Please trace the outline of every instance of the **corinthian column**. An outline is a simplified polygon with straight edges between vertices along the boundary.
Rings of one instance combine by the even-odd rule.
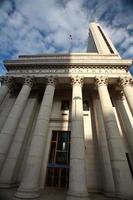
[[[128,143],[130,147],[130,149],[133,155],[133,128],[129,119],[129,117],[124,105],[124,101],[123,103],[124,99],[123,94],[121,91],[117,91],[117,92],[114,96],[114,101],[116,108],[118,114],[122,123],[122,126],[124,130],[126,138],[127,138]]]
[[[133,79],[129,76],[125,76],[127,77],[120,77],[120,82],[119,82],[121,87],[122,87],[124,94],[126,98],[132,114],[133,116],[133,89],[132,85],[133,83]]]
[[[12,77],[9,77],[5,78],[4,84],[0,87],[0,104],[1,104],[8,92],[11,87],[12,87],[13,83],[13,78]]]
[[[18,124],[20,118],[23,111],[29,95],[32,87],[33,83],[31,78],[27,77],[25,80],[24,84],[14,104],[12,109],[11,110],[5,123],[1,131],[0,138],[0,168],[2,168],[2,166],[6,157],[11,143],[16,130],[16,128]]]
[[[75,77],[77,78],[72,78],[72,111],[71,138],[70,157],[70,166],[69,183],[69,187],[67,195],[67,200],[77,200],[81,199],[84,200],[88,200],[87,184],[86,180],[85,163],[85,146],[84,135],[83,118],[83,114],[82,85],[83,81],[81,78]]]
[[[37,96],[33,95],[35,96],[31,95],[33,96],[29,98],[24,111],[21,119],[17,128],[16,133],[14,137],[13,141],[9,149],[9,151],[6,159],[3,166],[2,170],[0,174],[0,188],[5,188],[14,187],[15,184],[16,186],[18,172],[20,165],[21,159],[22,161],[23,156],[21,155],[23,150],[25,147],[25,145],[24,144],[29,136],[29,126],[33,121],[33,117],[35,113],[37,104]]]
[[[93,95],[93,105],[95,117],[95,121],[96,125],[97,135],[99,147],[100,154],[101,154],[103,170],[104,178],[103,182],[104,190],[104,194],[107,196],[115,196],[115,188],[113,176],[111,164],[109,151],[107,142],[106,133],[104,125],[103,117],[101,115],[102,112],[99,97],[98,99],[98,95],[94,94],[96,95]]]
[[[119,198],[120,197],[128,199],[132,199],[133,197],[133,179],[132,179],[128,164],[124,150],[124,148],[119,131],[115,117],[113,110],[112,104],[110,98],[107,87],[107,78],[103,77],[97,77],[96,79],[96,83],[98,87],[98,91],[101,103],[102,110],[107,138],[108,143],[109,147],[111,161],[113,172],[116,190],[116,194]]]
[[[49,123],[51,112],[53,102],[53,98],[55,89],[55,78],[50,77],[49,79],[48,77],[48,82],[45,91],[42,101],[41,105],[36,124],[34,131],[33,136],[30,147],[29,154],[27,160],[26,165],[21,184],[20,185],[16,194],[15,195],[15,199],[38,199],[39,196],[40,198],[40,174],[42,163],[43,157],[44,157],[47,133],[48,131]]]

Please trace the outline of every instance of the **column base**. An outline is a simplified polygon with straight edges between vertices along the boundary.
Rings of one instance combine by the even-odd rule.
[[[116,194],[116,197],[121,200],[133,200],[133,196],[127,196],[120,194]]]
[[[13,200],[26,199],[26,200],[29,199],[33,199],[36,200],[34,199],[39,200],[40,198],[40,192],[38,191],[26,191],[18,190],[15,194]]]
[[[89,200],[89,196],[88,193],[72,193],[68,192],[66,198],[66,200]]]
[[[105,197],[111,198],[115,198],[116,196],[116,194],[111,192],[108,192],[104,191],[104,193],[103,193]]]

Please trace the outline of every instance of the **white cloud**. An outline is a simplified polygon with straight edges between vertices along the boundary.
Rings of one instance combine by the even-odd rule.
[[[15,7],[11,0],[6,0],[3,4],[2,8],[0,12],[0,22],[1,26],[0,35],[0,49],[4,58],[8,51],[10,56],[14,56],[20,54],[32,54],[52,52],[61,51],[68,51],[70,47],[71,43],[69,36],[71,34],[73,39],[72,44],[72,51],[86,51],[87,47],[88,26],[90,22],[95,20],[101,23],[109,35],[111,39],[116,45],[119,44],[121,48],[126,48],[131,46],[131,42],[132,38],[129,33],[129,29],[130,31],[132,27],[131,21],[128,25],[128,20],[125,13],[122,12],[123,5],[118,3],[116,4],[120,4],[113,9],[111,5],[117,2],[113,0],[112,1],[100,0],[102,1],[94,0],[90,1],[86,0],[68,0],[70,1],[62,0],[64,1],[56,0],[22,0],[14,0]],[[123,19],[124,27],[121,27],[122,21]],[[110,16],[112,16],[112,21],[109,21]],[[127,52],[131,53],[129,50]],[[124,19],[121,17],[124,16]]]
[[[127,37],[123,42],[121,45],[122,48],[128,49],[131,44],[132,44],[133,47],[133,36],[130,37]]]
[[[123,56],[126,56],[124,57],[128,56],[132,56],[133,59],[133,45],[129,47],[126,51],[127,52],[124,52]]]

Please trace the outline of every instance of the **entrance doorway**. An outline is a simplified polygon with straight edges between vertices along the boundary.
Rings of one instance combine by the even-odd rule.
[[[52,135],[50,152],[48,165],[47,172],[47,176],[46,183],[48,186],[62,188],[66,188],[68,187],[69,177],[69,166],[70,148],[70,131],[52,131]]]

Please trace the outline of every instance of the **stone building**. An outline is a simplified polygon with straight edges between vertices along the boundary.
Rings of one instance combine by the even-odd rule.
[[[66,197],[67,200],[85,200],[90,199],[89,194],[93,192],[100,192],[109,197],[118,197],[122,199],[133,199],[133,95],[133,80],[128,70],[131,65],[131,60],[127,59],[122,59],[112,43],[100,25],[96,23],[91,23],[89,33],[87,53],[44,54],[38,55],[26,55],[20,56],[15,60],[6,60],[4,64],[8,72],[2,79],[2,85],[0,89],[0,172],[0,188],[9,188],[16,187],[17,189],[14,195],[14,199],[38,199],[46,186],[51,187],[64,188],[68,189]]]

